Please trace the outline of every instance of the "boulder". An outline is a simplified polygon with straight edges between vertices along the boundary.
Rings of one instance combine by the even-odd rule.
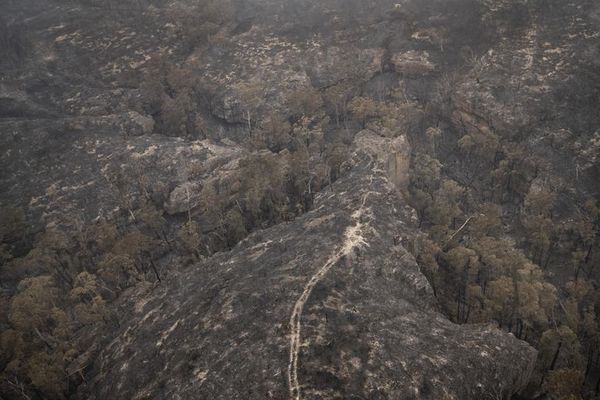
[[[147,135],[152,134],[155,124],[154,119],[150,116],[145,116],[138,113],[134,111],[131,111],[126,114],[127,117],[124,128],[128,135],[136,136]]]
[[[164,209],[168,214],[173,215],[186,212],[194,209],[200,205],[201,199],[200,194],[203,186],[197,182],[184,182],[178,186],[171,192],[167,201],[164,205]]]
[[[211,102],[211,111],[214,116],[231,124],[246,123],[246,119],[240,106],[239,101],[236,97],[230,94],[224,94],[217,97]]]

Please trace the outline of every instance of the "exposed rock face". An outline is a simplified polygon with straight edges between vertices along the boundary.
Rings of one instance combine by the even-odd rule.
[[[148,135],[152,133],[154,128],[154,121],[152,117],[148,116],[144,116],[136,112],[132,111],[127,114],[128,118],[126,120],[127,125],[125,126],[125,130],[128,134],[136,136],[144,135]]]
[[[165,210],[172,215],[185,212],[189,209],[191,210],[200,204],[200,194],[203,186],[197,182],[185,182],[176,188],[170,193],[168,201],[165,204]]]
[[[400,191],[404,189],[408,186],[409,174],[410,146],[405,136],[403,135],[393,138],[383,138],[370,130],[365,130],[358,133],[355,139],[356,146],[373,157],[378,160],[378,163],[385,166],[385,170],[388,178]]]
[[[236,169],[236,161],[241,155],[241,148],[226,139],[219,145],[207,140],[190,142],[177,138],[154,135],[135,136],[151,126],[151,118],[133,112],[123,114],[95,117],[76,117],[46,120],[4,120],[0,122],[0,130],[7,133],[0,136],[0,147],[7,150],[0,154],[0,165],[4,173],[0,177],[0,194],[14,205],[28,205],[33,221],[46,224],[57,223],[67,223],[72,220],[70,214],[82,215],[85,219],[106,218],[120,208],[117,190],[111,180],[119,174],[134,182],[141,171],[147,177],[148,189],[158,202],[167,201],[165,209],[173,214],[188,211],[186,191],[176,190],[182,185],[190,185],[192,200],[196,200],[204,180],[211,179],[225,179],[232,169]],[[200,171],[198,176],[190,177],[190,167],[198,164]]]
[[[94,399],[344,399],[477,399],[516,392],[526,381],[535,359],[535,350],[510,335],[488,325],[457,326],[437,312],[431,288],[412,257],[402,246],[402,240],[411,233],[408,225],[413,210],[406,207],[382,169],[383,164],[361,151],[355,155],[354,165],[347,175],[317,197],[314,210],[288,224],[281,224],[252,235],[231,251],[177,273],[155,289],[147,299],[131,308],[132,313],[122,316],[123,324],[120,333],[100,354],[92,372],[93,380],[80,390],[79,398]],[[362,142],[376,143],[375,135],[364,133]]]
[[[211,110],[213,115],[231,124],[236,123],[245,123],[245,118],[241,108],[238,100],[234,97],[230,95],[225,95],[215,99],[212,104]]]
[[[409,76],[427,75],[435,70],[435,65],[431,62],[429,54],[427,51],[416,51],[410,50],[408,51],[394,54],[391,59],[391,62],[396,72]]]

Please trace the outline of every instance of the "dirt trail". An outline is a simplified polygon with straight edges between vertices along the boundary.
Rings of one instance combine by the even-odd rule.
[[[298,372],[299,354],[301,343],[301,319],[304,306],[311,294],[316,284],[320,282],[331,268],[343,257],[349,254],[357,247],[364,246],[368,246],[363,236],[365,230],[368,226],[369,222],[365,223],[361,222],[362,217],[369,214],[369,209],[365,206],[368,196],[374,193],[369,191],[363,197],[361,205],[352,215],[352,221],[355,223],[346,228],[342,244],[315,273],[304,287],[301,295],[295,303],[293,309],[290,319],[290,325],[291,329],[290,338],[290,353],[288,369],[288,384],[291,400],[301,400],[301,392],[298,377]]]

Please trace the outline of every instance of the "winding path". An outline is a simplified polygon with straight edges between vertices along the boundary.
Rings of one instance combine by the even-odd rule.
[[[331,268],[344,256],[349,254],[356,247],[367,244],[363,236],[364,228],[369,224],[361,222],[362,217],[370,211],[365,206],[368,196],[374,192],[369,191],[363,197],[361,205],[352,215],[353,225],[346,228],[342,245],[337,251],[332,254],[321,268],[315,273],[304,287],[300,296],[294,305],[289,324],[291,328],[289,351],[288,380],[288,384],[291,400],[301,400],[301,395],[300,386],[298,378],[298,370],[299,354],[301,343],[301,319],[304,306],[311,294],[316,284],[320,282]]]

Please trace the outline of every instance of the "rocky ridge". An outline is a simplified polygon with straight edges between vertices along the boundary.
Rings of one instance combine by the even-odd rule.
[[[508,396],[524,385],[533,366],[536,352],[524,343],[490,325],[457,326],[437,312],[431,288],[412,257],[401,244],[411,235],[410,221],[413,212],[403,201],[384,171],[385,165],[358,147],[348,174],[316,198],[314,210],[290,223],[278,225],[251,235],[230,252],[218,254],[206,261],[176,273],[144,299],[132,304],[118,335],[99,355],[90,381],[80,392],[79,397],[93,399],[111,398],[294,399],[344,398],[393,399],[480,399],[486,396]],[[376,142],[377,135],[364,131],[362,141]]]

